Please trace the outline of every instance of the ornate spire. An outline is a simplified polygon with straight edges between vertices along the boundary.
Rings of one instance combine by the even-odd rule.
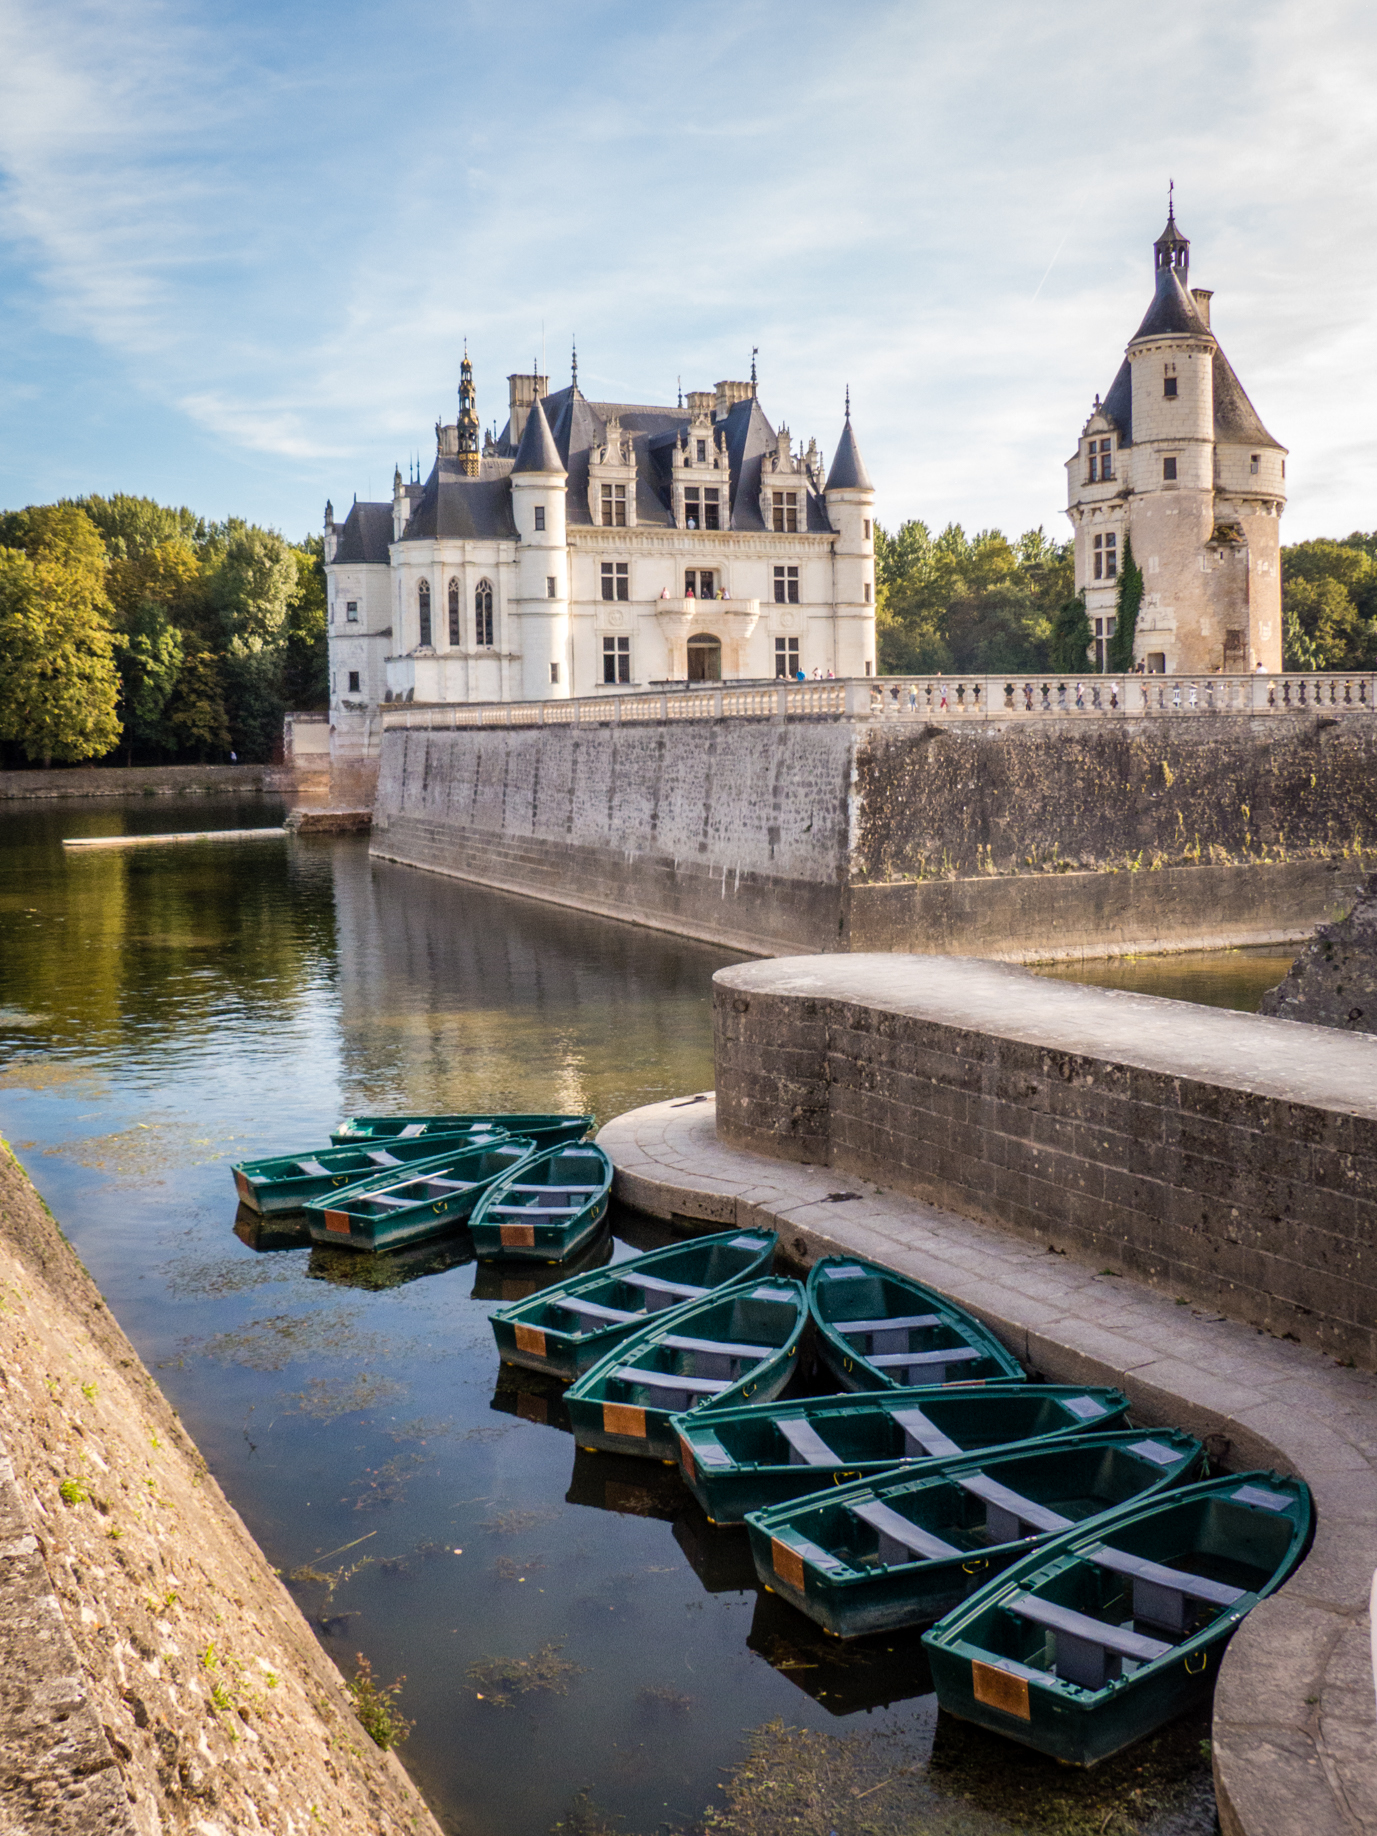
[[[1189,241],[1181,234],[1174,218],[1174,179],[1169,184],[1169,206],[1167,223],[1162,235],[1154,245],[1156,270],[1159,276],[1165,271],[1175,271],[1184,287],[1187,281],[1189,262]]]
[[[457,449],[461,469],[468,477],[477,477],[479,473],[479,452],[480,424],[476,409],[476,393],[473,380],[473,372],[465,341],[459,390],[459,410],[457,430]]]
[[[574,391],[578,392],[578,367],[576,341],[576,336],[572,339],[571,354],[571,386]]]
[[[752,350],[750,375],[751,391],[753,398],[757,393],[757,367],[758,347],[753,347]]]
[[[849,382],[845,390],[845,421],[849,424],[851,416],[849,393]]]

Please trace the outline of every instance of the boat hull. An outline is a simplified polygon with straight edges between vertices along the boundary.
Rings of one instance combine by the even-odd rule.
[[[450,1134],[383,1143],[358,1142],[307,1153],[241,1163],[231,1168],[240,1202],[263,1217],[299,1213],[310,1203],[369,1178],[405,1167],[416,1167],[476,1144],[477,1130],[462,1130]],[[366,1158],[370,1150],[387,1153],[396,1165],[389,1167]],[[484,1144],[497,1143],[507,1131],[491,1130],[480,1135]],[[322,1170],[316,1174],[298,1170],[302,1162],[314,1160]]]
[[[469,1224],[479,1260],[507,1260],[556,1264],[576,1255],[596,1237],[607,1215],[613,1172],[611,1162],[600,1148],[591,1143],[565,1144],[543,1150],[521,1165],[519,1173],[495,1182],[474,1208]]]
[[[857,1257],[838,1256],[820,1259],[810,1271],[807,1287],[810,1311],[817,1330],[816,1349],[820,1360],[844,1393],[909,1388],[921,1383],[1021,1382],[1026,1376],[1017,1358],[979,1320],[938,1292],[892,1270]],[[848,1337],[843,1330],[848,1321],[865,1321],[872,1331]],[[894,1364],[909,1353],[934,1362],[926,1366]],[[883,1365],[865,1355],[872,1342]],[[889,1320],[912,1322],[897,1329],[885,1324]],[[941,1362],[944,1349],[952,1355],[949,1363]]]
[[[593,1127],[595,1118],[590,1114],[578,1116],[548,1113],[528,1114],[474,1114],[429,1114],[386,1116],[362,1116],[349,1118],[331,1133],[331,1142],[337,1145],[347,1145],[365,1141],[385,1141],[403,1134],[464,1132],[475,1126],[491,1127],[532,1140],[540,1149],[579,1140]]]
[[[488,1186],[526,1163],[535,1151],[533,1142],[516,1137],[482,1149],[409,1168],[401,1178],[394,1173],[366,1180],[304,1208],[312,1240],[320,1244],[377,1252],[420,1241],[466,1223]],[[417,1198],[384,1211],[377,1208],[390,1195],[389,1187],[414,1189]],[[462,1185],[446,1192],[439,1183],[441,1176],[451,1172]]]

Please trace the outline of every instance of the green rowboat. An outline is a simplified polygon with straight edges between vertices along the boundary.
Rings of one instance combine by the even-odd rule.
[[[445,1135],[431,1135],[326,1148],[239,1163],[231,1168],[240,1200],[252,1210],[266,1216],[299,1211],[313,1200],[372,1176],[477,1145],[487,1145],[503,1138],[505,1131],[484,1123]]]
[[[375,1251],[389,1249],[431,1236],[465,1222],[488,1187],[528,1161],[536,1150],[531,1139],[504,1136],[494,1145],[463,1148],[401,1172],[383,1172],[304,1207],[312,1239],[317,1243]]]
[[[595,1237],[606,1217],[614,1168],[605,1153],[595,1145],[587,1142],[548,1148],[521,1164],[520,1169],[494,1183],[481,1197],[470,1218],[470,1227],[479,1258],[558,1263],[576,1254]]]
[[[778,1396],[797,1369],[799,1345],[808,1320],[805,1292],[797,1281],[770,1278],[686,1303],[615,1347],[567,1392],[566,1402],[575,1437],[580,1446],[674,1460],[679,1440],[670,1420],[681,1412]]]
[[[1025,1375],[1017,1359],[978,1320],[938,1292],[892,1270],[856,1257],[827,1257],[814,1264],[806,1284],[810,1311],[818,1329],[817,1347],[822,1361],[843,1390],[855,1392],[954,1383],[1021,1381]]]
[[[346,1119],[332,1134],[331,1141],[339,1146],[364,1141],[390,1141],[398,1138],[413,1139],[420,1136],[463,1132],[475,1127],[495,1129],[528,1138],[541,1148],[581,1140],[595,1124],[593,1115],[539,1114],[445,1114],[427,1115],[359,1116]]]
[[[733,1231],[672,1244],[545,1289],[492,1315],[492,1327],[502,1359],[573,1381],[603,1358],[612,1348],[644,1327],[651,1317],[715,1291],[768,1273],[777,1239],[773,1231]]]
[[[710,1417],[686,1416],[676,1422],[683,1475],[711,1520],[722,1524],[739,1523],[749,1514],[830,1486],[866,1479],[905,1461],[959,1458],[964,1453],[1070,1433],[1103,1431],[1125,1425],[1129,1400],[1118,1390],[1051,1385],[1013,1384],[919,1389],[796,1399],[780,1404],[712,1410]]]
[[[964,1461],[942,1461],[803,1498],[746,1518],[759,1579],[835,1636],[852,1637],[931,1624],[1026,1553],[1030,1544],[1128,1501],[1187,1483],[1205,1471],[1202,1443],[1179,1431],[1124,1430],[1037,1442]]]
[[[941,1708],[1070,1764],[1090,1766],[1118,1752],[1209,1696],[1227,1640],[1252,1606],[1278,1588],[1305,1554],[1313,1529],[1311,1497],[1303,1482],[1266,1472],[1248,1472],[1202,1482],[1157,1498],[1138,1500],[1050,1540],[945,1617],[923,1638]]]

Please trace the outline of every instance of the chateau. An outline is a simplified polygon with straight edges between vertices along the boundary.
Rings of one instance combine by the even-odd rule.
[[[340,760],[376,752],[381,703],[496,702],[582,695],[670,680],[707,681],[820,673],[863,676],[875,669],[873,488],[852,429],[849,404],[830,473],[813,441],[795,451],[787,425],[774,429],[760,406],[755,382],[723,381],[671,408],[588,401],[576,381],[553,395],[539,373],[510,375],[508,424],[481,443],[472,365],[464,353],[456,422],[436,425],[437,458],[424,484],[395,476],[392,503],[354,503],[341,525],[325,513],[333,755]]]
[[[1180,673],[1280,671],[1282,644],[1279,519],[1285,502],[1285,451],[1263,426],[1210,328],[1211,291],[1189,288],[1189,246],[1169,210],[1167,226],[1155,245],[1157,289],[1104,401],[1097,398],[1068,469],[1068,515],[1075,529],[1077,589],[1084,589],[1099,664],[1114,622],[1119,563],[1127,540],[1145,577],[1135,636],[1135,658],[1150,671]]]

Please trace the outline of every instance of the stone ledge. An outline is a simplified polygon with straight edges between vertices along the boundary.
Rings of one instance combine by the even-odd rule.
[[[1214,1705],[1214,1772],[1223,1836],[1373,1836],[1377,1831],[1377,1747],[1368,1644],[1368,1591],[1377,1559],[1377,1379],[1199,1308],[1187,1308],[1126,1278],[1109,1278],[1069,1255],[828,1168],[785,1162],[718,1142],[715,1103],[678,1100],[635,1110],[605,1125],[597,1138],[616,1165],[616,1197],[656,1216],[707,1229],[752,1225],[779,1230],[784,1253],[801,1263],[835,1251],[867,1255],[939,1288],[967,1307],[1049,1380],[1114,1384],[1130,1395],[1137,1418],[1154,1425],[1177,1421],[1206,1437],[1213,1452],[1235,1469],[1262,1463],[1305,1477],[1315,1495],[1319,1528],[1311,1554],[1281,1594],[1250,1613],[1226,1654]]]

